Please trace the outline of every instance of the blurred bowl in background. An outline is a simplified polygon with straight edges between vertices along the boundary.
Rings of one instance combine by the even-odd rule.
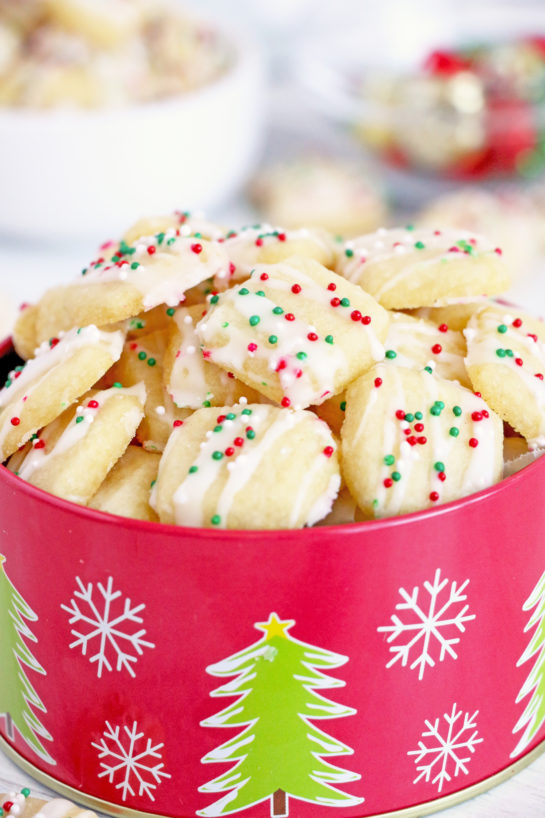
[[[144,213],[164,212],[180,206],[200,209],[211,208],[228,199],[244,184],[256,163],[261,149],[264,121],[263,93],[265,82],[262,58],[252,39],[225,29],[224,36],[235,54],[231,64],[217,79],[196,90],[155,102],[95,110],[63,109],[46,111],[0,108],[0,233],[13,237],[43,241],[75,240],[86,237],[98,239],[122,229]]]

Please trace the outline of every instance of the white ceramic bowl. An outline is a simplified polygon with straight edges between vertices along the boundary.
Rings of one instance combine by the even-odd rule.
[[[176,97],[147,104],[135,104],[114,109],[41,111],[24,109],[0,109],[0,234],[44,240],[91,237],[98,239],[114,234],[144,214],[162,213],[174,208],[209,209],[229,198],[246,180],[259,155],[263,128],[263,97],[264,77],[262,61],[254,42],[225,30],[224,35],[234,52],[234,61],[224,74],[202,88]]]

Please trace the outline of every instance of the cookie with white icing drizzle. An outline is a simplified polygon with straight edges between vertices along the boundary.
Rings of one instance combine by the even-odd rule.
[[[146,393],[142,383],[130,388],[115,387],[100,391],[92,390],[75,406],[69,408],[34,436],[23,450],[14,454],[7,466],[26,481],[55,495],[76,503],[85,504],[91,499],[105,479],[108,473],[124,452],[132,439],[142,417]]]
[[[126,341],[120,358],[107,375],[108,386],[116,382],[126,387],[142,382],[146,388],[146,398],[143,418],[136,432],[136,439],[149,451],[162,451],[174,426],[187,418],[191,410],[176,407],[164,384],[163,362],[168,340],[168,332],[165,328]]]
[[[260,395],[256,391],[235,377],[233,373],[225,370],[203,357],[195,327],[206,312],[206,305],[197,305],[187,308],[181,307],[176,312],[171,323],[168,343],[164,358],[164,380],[168,393],[176,406],[196,409],[202,407],[231,405],[238,402],[243,396],[249,402],[260,402]]]
[[[132,245],[121,244],[119,249],[109,258],[100,256],[84,269],[77,281],[48,290],[39,301],[36,322],[36,336],[39,343],[63,330],[92,323],[103,326],[136,316],[161,304],[175,308],[184,298],[185,291],[223,270],[227,270],[229,263],[224,248],[220,243],[189,236],[178,235],[179,230],[171,229],[139,240]]]
[[[531,447],[542,447],[545,443],[545,323],[525,314],[514,308],[499,305],[481,310],[473,316],[464,332],[467,342],[466,366],[474,388],[480,392],[490,405],[518,432],[526,439]]]
[[[492,296],[504,292],[510,283],[507,267],[502,258],[500,249],[481,236],[452,229],[439,230],[404,228],[383,229],[347,242],[337,262],[337,271],[351,281],[360,285],[384,306],[393,309],[404,309],[447,304],[455,299],[486,295]]]
[[[328,267],[332,267],[335,259],[334,241],[327,231],[317,228],[286,229],[274,227],[267,223],[244,227],[237,231],[231,230],[225,234],[224,246],[229,258],[230,264],[227,273],[223,270],[213,279],[216,290],[222,290],[231,285],[247,279],[255,266],[259,264],[271,264],[283,261],[291,256],[299,256],[313,259]]]
[[[427,373],[381,364],[351,384],[347,391],[345,420],[341,431],[343,474],[350,491],[367,518],[392,516],[430,507],[462,497],[492,485],[501,478],[503,463],[502,455],[503,427],[501,420],[480,397],[465,388]]]
[[[31,796],[29,787],[23,787],[19,793],[11,792],[0,794],[0,805],[2,818],[97,818],[96,813],[90,810],[85,809],[66,799],[56,798],[48,801]]]
[[[83,394],[105,373],[120,356],[123,344],[123,334],[119,332],[105,332],[92,325],[78,329],[74,329],[61,336],[43,344],[37,351],[36,356],[12,371],[0,393],[0,462],[14,452],[42,427],[49,423]]]
[[[180,236],[192,236],[209,240],[217,240],[225,235],[225,231],[223,227],[207,220],[202,214],[189,211],[176,211],[167,215],[145,217],[140,219],[129,228],[123,236],[123,242],[130,245],[144,237],[154,235],[161,232],[165,233],[169,230],[179,230]]]
[[[367,293],[309,258],[293,257],[282,263],[257,266],[248,281],[210,298],[209,311],[196,327],[205,358],[230,371],[261,393],[285,407],[303,408],[311,404],[320,404],[328,397],[342,391],[348,383],[384,356],[383,342],[389,322],[388,313]]]
[[[161,461],[157,481],[153,489],[151,503],[162,522],[188,526],[248,529],[296,528],[313,524],[328,514],[340,487],[340,476],[336,444],[327,425],[312,413],[305,410],[294,411],[266,405],[253,405],[199,409],[171,435]]]
[[[152,521],[158,521],[158,517],[149,504],[150,494],[152,485],[156,478],[161,454],[147,451],[139,446],[129,445],[125,452],[108,474],[106,478],[88,504],[90,508],[130,518]]]

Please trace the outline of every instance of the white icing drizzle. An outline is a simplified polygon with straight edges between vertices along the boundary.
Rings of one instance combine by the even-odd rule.
[[[331,511],[334,503],[339,493],[341,482],[341,478],[339,474],[334,474],[331,478],[328,486],[326,490],[315,502],[310,509],[307,516],[306,525],[310,527],[314,525],[319,521],[325,518]]]
[[[468,378],[464,363],[465,345],[462,333],[449,330],[441,332],[432,324],[394,311],[384,346],[386,350],[394,350],[397,358],[390,360],[386,358],[385,363],[414,369],[421,369],[425,366],[431,366],[435,374],[443,378],[468,384]],[[434,344],[440,344],[442,350],[436,354],[431,351]]]
[[[72,284],[76,286],[92,282],[127,281],[141,293],[143,308],[147,310],[164,303],[168,306],[176,306],[183,300],[185,291],[229,268],[229,261],[223,245],[214,241],[209,241],[191,236],[177,236],[175,228],[171,228],[162,233],[148,237],[142,237],[132,245],[134,252],[118,262],[108,262],[92,266]],[[193,250],[197,245],[202,249],[198,253]],[[154,252],[150,254],[149,249],[153,248]],[[161,240],[157,236],[164,236]]]
[[[133,395],[137,397],[142,408],[145,404],[146,390],[143,382],[128,388],[121,388],[115,387],[98,392],[77,407],[74,416],[53,446],[40,448],[33,447],[22,462],[18,470],[18,475],[23,479],[29,481],[36,470],[42,468],[51,459],[55,459],[78,444],[85,438],[104,405],[112,398],[122,395]],[[135,427],[142,415],[142,411],[135,408],[127,412],[125,419],[129,429]],[[95,408],[89,407],[89,400],[94,400],[99,405]]]

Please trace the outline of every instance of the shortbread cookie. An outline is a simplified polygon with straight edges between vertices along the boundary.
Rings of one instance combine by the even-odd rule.
[[[458,332],[464,329],[473,314],[484,307],[495,303],[493,300],[482,297],[477,299],[460,299],[458,302],[440,307],[425,307],[407,311],[415,317],[423,318],[431,322],[437,326],[441,325],[445,325],[450,329]]]
[[[176,406],[196,409],[202,407],[232,405],[245,398],[247,402],[261,402],[259,393],[235,377],[232,372],[226,371],[203,357],[195,327],[206,311],[206,305],[198,305],[187,308],[179,308],[174,315],[164,359],[164,380],[167,391]]]
[[[93,497],[111,469],[126,449],[133,437],[143,414],[145,391],[143,383],[128,389],[115,387],[102,391],[91,390],[77,405],[68,409],[34,436],[21,461],[15,454],[16,464],[10,462],[10,468],[26,481],[55,495],[76,503],[85,504]]]
[[[183,300],[185,291],[222,270],[228,269],[228,260],[221,244],[193,238],[177,237],[174,231],[167,231],[144,239],[131,246],[125,246],[109,260],[100,257],[84,270],[78,281],[47,291],[38,304],[39,311],[36,321],[37,341],[41,343],[62,330],[91,323],[103,326],[136,316],[160,304],[175,307]]]
[[[267,224],[260,224],[252,226],[244,227],[237,231],[232,230],[226,233],[224,244],[230,263],[228,271],[222,270],[214,279],[216,290],[222,290],[234,283],[246,280],[254,267],[258,264],[271,264],[283,261],[291,256],[307,257],[315,260],[327,267],[332,267],[334,260],[334,243],[331,236],[324,230],[303,228],[298,230],[287,230],[283,228],[275,228]]]
[[[341,431],[343,474],[351,493],[366,517],[384,517],[411,512],[456,499],[490,486],[501,478],[503,465],[502,451],[503,433],[502,422],[481,398],[461,386],[435,377],[426,372],[380,364],[348,386],[345,420]]]
[[[130,445],[112,469],[96,493],[88,503],[90,508],[129,518],[152,521],[158,521],[158,517],[149,504],[150,494],[152,485],[156,478],[161,456],[159,453],[149,452],[138,446]]]
[[[34,358],[12,371],[0,393],[0,462],[14,452],[42,427],[51,422],[91,387],[112,365],[120,356],[123,344],[122,332],[104,332],[91,325],[78,330],[74,329],[63,336],[44,343]]]
[[[167,215],[147,217],[139,220],[126,231],[123,237],[123,243],[131,245],[145,237],[174,230],[176,235],[184,237],[192,236],[209,240],[217,240],[223,237],[225,233],[224,228],[206,219],[202,214],[189,211],[176,211]]]
[[[320,404],[328,397],[341,392],[348,383],[384,356],[383,342],[389,322],[388,313],[369,295],[312,259],[295,257],[280,264],[257,266],[248,281],[211,298],[209,311],[197,326],[205,358],[228,370],[266,396],[286,407],[303,408],[311,404]]]
[[[163,360],[166,348],[168,334],[166,330],[159,330],[126,342],[119,360],[108,374],[109,383],[116,381],[127,387],[141,382],[145,384],[146,396],[144,416],[136,432],[136,439],[149,451],[162,451],[175,424],[179,424],[190,414],[190,410],[176,407],[173,402],[164,385]]]
[[[14,347],[17,353],[23,360],[27,360],[33,357],[36,349],[39,345],[37,342],[37,335],[36,324],[39,308],[35,305],[23,305],[14,323],[13,332],[13,341]]]
[[[313,524],[329,513],[340,486],[340,477],[336,444],[326,424],[309,411],[293,411],[270,406],[254,405],[200,409],[171,435],[162,458],[151,502],[162,522],[181,525],[241,529],[296,528]]]
[[[56,798],[49,801],[31,796],[29,787],[25,787],[19,793],[11,792],[0,794],[0,802],[3,818],[98,818],[92,810],[85,809],[66,799]]]
[[[485,308],[473,316],[464,332],[467,340],[466,368],[474,388],[479,391],[494,410],[528,441],[532,448],[545,445],[545,323],[514,309],[498,306]]]
[[[392,312],[390,325],[385,343],[385,363],[416,369],[426,369],[441,378],[455,381],[471,389],[471,384],[465,368],[464,359],[466,352],[466,345],[463,334],[452,330],[444,322],[437,326],[428,321],[412,317],[400,312]]]
[[[250,187],[250,195],[257,206],[269,221],[291,228],[300,228],[306,226],[320,227],[344,236],[351,236],[376,230],[385,220],[387,213],[385,200],[377,185],[369,180],[369,174],[360,166],[323,155],[309,155],[271,166],[260,172]]]
[[[494,295],[504,292],[510,284],[507,268],[502,258],[500,249],[486,239],[471,233],[453,230],[414,229],[410,228],[383,229],[347,242],[337,265],[337,271],[375,297],[383,306],[393,309],[402,309],[443,305],[455,299],[486,295]]]

